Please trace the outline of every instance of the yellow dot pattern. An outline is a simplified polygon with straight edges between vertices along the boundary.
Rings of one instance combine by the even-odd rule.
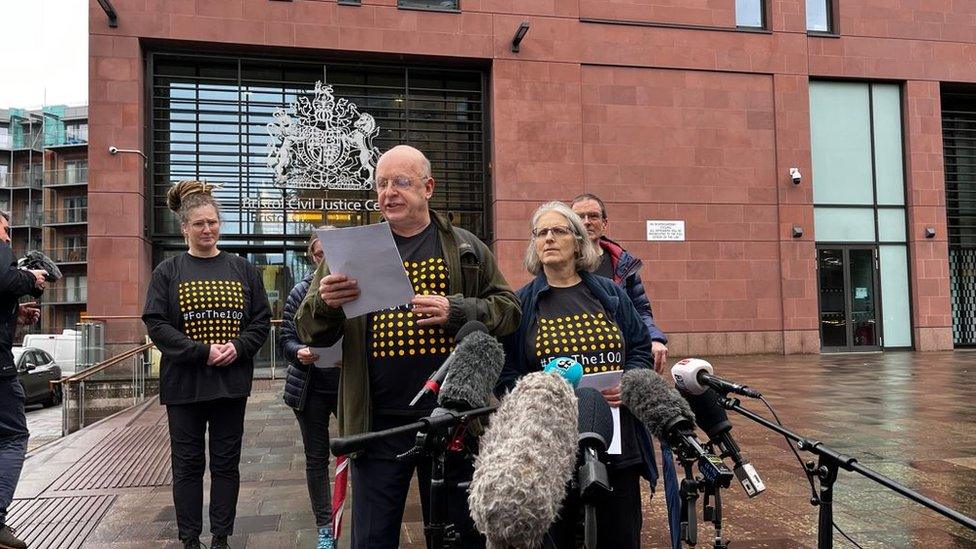
[[[453,348],[453,338],[449,337],[441,326],[422,327],[416,324],[417,319],[413,311],[399,308],[371,314],[371,340],[370,351],[372,359],[383,359],[409,357],[417,358],[447,355]],[[448,289],[448,272],[443,259],[438,257],[417,261],[403,261],[404,267],[416,294],[441,295],[446,297]]]
[[[584,374],[621,370],[623,365],[611,357],[622,357],[623,345],[621,333],[616,324],[608,320],[602,311],[595,314],[585,313],[562,316],[554,318],[540,318],[536,342],[536,354],[542,357],[550,357],[576,355],[601,358],[601,360],[581,360],[584,367]]]
[[[222,344],[239,336],[245,307],[243,285],[238,281],[216,280],[199,280],[178,283],[179,306],[184,319],[184,331],[190,339],[205,344]]]

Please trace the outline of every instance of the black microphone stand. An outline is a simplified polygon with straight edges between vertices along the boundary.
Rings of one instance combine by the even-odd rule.
[[[799,449],[815,454],[818,458],[816,466],[811,462],[804,467],[807,475],[818,479],[820,488],[818,497],[811,499],[811,504],[819,507],[818,518],[818,549],[831,549],[833,544],[833,488],[840,468],[860,474],[976,532],[976,520],[960,513],[918,493],[885,476],[859,465],[856,458],[837,451],[818,441],[805,438],[741,406],[738,398],[730,397],[726,394],[720,394],[719,402],[727,409],[734,411],[765,427],[778,433],[795,442]]]
[[[702,481],[695,475],[692,469],[695,460],[684,457],[679,457],[679,461],[684,470],[684,477],[680,484],[679,493],[682,501],[681,510],[680,532],[681,540],[691,547],[697,546],[697,514],[696,505],[699,486]]]
[[[406,459],[426,455],[432,459],[429,520],[424,530],[428,549],[449,549],[457,547],[458,539],[453,525],[447,521],[448,511],[446,472],[447,451],[463,451],[462,440],[467,427],[471,421],[494,412],[498,406],[488,406],[462,412],[439,408],[429,416],[413,423],[384,430],[345,437],[336,437],[330,441],[330,449],[334,456],[345,455],[363,451],[376,442],[392,436],[413,432],[417,433],[415,446],[396,459]]]
[[[460,538],[454,524],[448,521],[449,490],[461,485],[449,485],[446,478],[446,463],[448,452],[464,452],[464,438],[470,421],[494,411],[498,406],[490,406],[466,412],[456,412],[441,408],[436,409],[430,417],[431,423],[430,428],[418,431],[415,446],[396,458],[405,459],[425,455],[431,459],[431,468],[428,522],[424,528],[427,547],[433,549],[449,549],[459,547]]]
[[[728,540],[724,540],[722,534],[722,511],[721,488],[722,487],[713,482],[705,482],[703,494],[703,520],[711,522],[714,526],[715,534],[713,545],[714,549],[728,549],[729,545]],[[713,505],[708,504],[711,497],[714,501]]]

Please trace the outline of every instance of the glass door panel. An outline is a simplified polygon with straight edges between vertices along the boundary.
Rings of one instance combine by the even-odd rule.
[[[851,308],[850,322],[853,330],[853,336],[852,347],[857,348],[878,346],[877,318],[874,249],[850,249],[848,253]]]
[[[820,318],[822,347],[846,347],[848,327],[845,294],[844,257],[844,249],[819,249],[818,254],[818,263],[820,294]]]
[[[873,247],[855,246],[836,246],[817,249],[820,311],[820,326],[822,349],[826,351],[872,351],[881,349],[880,334],[878,287],[878,270],[876,258],[876,251]]]

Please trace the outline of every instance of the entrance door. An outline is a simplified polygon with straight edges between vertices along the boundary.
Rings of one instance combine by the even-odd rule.
[[[877,253],[876,247],[852,246],[826,246],[818,249],[818,264],[820,307],[820,326],[822,350],[826,352],[874,351],[881,349],[880,315],[878,311],[879,298],[878,293],[879,284]]]

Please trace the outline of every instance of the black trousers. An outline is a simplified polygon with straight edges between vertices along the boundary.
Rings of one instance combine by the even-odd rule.
[[[429,503],[431,464],[429,456],[403,461],[396,460],[394,456],[413,447],[416,436],[409,434],[392,441],[374,453],[367,452],[353,460],[351,471],[353,495],[351,548],[356,549],[398,549],[406,497],[416,469],[424,523],[428,525],[430,517]],[[470,482],[473,474],[473,462],[458,453],[449,452],[446,465],[448,521],[454,524],[461,537],[460,546],[466,549],[476,549],[485,547],[485,539],[476,531],[468,510],[466,489],[456,487],[457,482]],[[412,420],[374,417],[373,430],[380,430],[412,422]]]
[[[0,526],[5,525],[8,508],[12,502],[24,462],[29,435],[25,413],[25,393],[16,375],[0,377]]]
[[[173,476],[173,496],[180,540],[199,538],[202,530],[203,496],[203,475],[206,467],[205,440],[209,438],[211,484],[209,512],[212,534],[227,536],[232,535],[240,484],[240,464],[246,397],[167,406]]]
[[[598,549],[638,549],[640,545],[640,536],[642,525],[640,481],[640,465],[617,470],[608,467],[608,477],[612,492],[596,505],[597,545]],[[573,549],[580,546],[577,540],[582,540],[583,530],[583,506],[577,494],[569,493],[564,503],[558,518],[549,531],[553,544],[560,549]]]
[[[301,431],[306,461],[306,477],[311,504],[317,527],[327,527],[331,525],[332,515],[329,464],[329,432],[330,414],[335,413],[338,395],[334,392],[317,391],[313,389],[308,392],[303,410],[295,412]]]

